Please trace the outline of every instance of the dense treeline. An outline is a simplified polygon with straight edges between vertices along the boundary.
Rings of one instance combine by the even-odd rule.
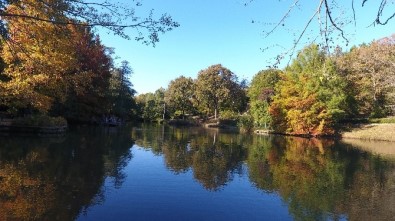
[[[170,82],[167,90],[162,88],[154,93],[142,94],[137,97],[137,103],[145,120],[154,121],[159,119],[180,118],[187,116],[200,116],[207,119],[211,116],[214,118],[239,120],[240,126],[272,129],[276,132],[297,135],[310,135],[315,136],[335,134],[343,123],[363,119],[375,117],[384,117],[392,113],[390,106],[395,103],[395,75],[394,69],[395,53],[394,37],[389,37],[353,48],[348,52],[344,52],[338,47],[335,52],[330,54],[323,50],[317,45],[311,45],[301,50],[291,64],[282,70],[272,69],[263,70],[256,74],[248,87],[245,80],[239,81],[236,75],[228,69],[220,65],[213,65],[199,72],[196,80],[182,76]]]
[[[389,106],[395,103],[395,78],[394,67],[395,51],[394,36],[386,38],[356,47],[347,52],[337,48],[334,53],[328,53],[317,45],[311,45],[300,51],[291,64],[282,70],[272,69],[263,70],[256,74],[249,85],[229,69],[219,64],[213,65],[199,72],[196,79],[181,76],[171,81],[166,89],[162,88],[153,93],[142,94],[136,97],[129,78],[132,72],[130,65],[126,61],[117,66],[113,62],[111,50],[103,45],[90,27],[64,14],[56,7],[50,7],[43,1],[24,0],[9,3],[4,9],[10,16],[3,17],[5,29],[0,44],[0,117],[14,118],[32,116],[45,122],[50,120],[42,116],[62,117],[69,121],[96,123],[117,123],[121,120],[140,119],[147,121],[157,121],[167,119],[188,119],[192,117],[205,120],[217,119],[239,121],[240,126],[246,128],[267,128],[279,133],[311,135],[327,135],[334,134],[342,123],[352,120],[373,117],[383,117],[391,113]],[[41,15],[37,21],[36,15]]]
[[[1,40],[1,54],[0,101],[0,112],[8,117],[20,117],[29,115],[50,116],[60,116],[72,121],[98,123],[110,119],[126,119],[134,117],[135,103],[133,97],[135,93],[128,78],[132,71],[128,63],[123,61],[120,67],[115,66],[111,54],[111,50],[102,44],[99,37],[87,26],[77,25],[77,22],[63,15],[55,8],[43,7],[44,2],[40,2],[25,0],[22,8],[19,1],[7,6],[6,12],[12,14],[22,14],[28,16],[40,15],[43,20],[60,19],[68,24],[59,24],[48,22],[39,22],[30,20],[20,16],[3,17],[7,25],[7,36]]]
[[[142,94],[136,97],[136,101],[139,107],[141,115],[145,121],[154,121],[171,118],[176,119],[184,119],[188,116],[199,116],[204,119],[212,118],[216,119],[220,116],[223,118],[233,118],[246,111],[248,100],[246,92],[247,86],[245,80],[239,81],[236,75],[228,69],[219,64],[217,64],[200,71],[198,75],[197,79],[188,78],[183,76],[178,77],[170,82],[167,90],[162,88],[153,93]]]
[[[334,134],[342,123],[352,120],[374,117],[384,117],[392,113],[389,105],[394,104],[395,74],[393,67],[395,48],[393,37],[389,37],[353,48],[348,52],[343,52],[338,48],[335,53],[329,54],[322,50],[316,45],[311,45],[302,50],[288,67],[281,71],[276,71],[274,75],[272,70],[258,73],[252,81],[249,91],[251,107],[250,112],[254,119],[255,126],[261,127],[263,122],[279,133],[321,135]]]

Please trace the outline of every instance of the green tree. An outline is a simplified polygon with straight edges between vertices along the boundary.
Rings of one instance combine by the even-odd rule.
[[[273,127],[277,132],[293,134],[304,134],[315,135],[331,134],[335,133],[335,127],[338,121],[342,119],[346,114],[345,110],[347,105],[347,96],[344,91],[346,85],[344,80],[337,72],[334,64],[331,59],[327,58],[325,53],[319,49],[318,45],[311,45],[300,52],[297,57],[293,62],[286,70],[282,80],[278,84],[274,98],[269,110],[273,120]]]
[[[136,116],[137,113],[135,113],[136,104],[134,98],[135,90],[131,87],[133,86],[129,79],[133,71],[127,61],[122,61],[120,67],[113,70],[110,78],[109,97],[111,105],[110,109],[110,113],[118,116],[123,119],[128,119],[132,117]]]
[[[248,90],[248,95],[250,99],[250,112],[254,119],[254,125],[258,127],[262,127],[266,128],[271,124],[271,120],[270,114],[268,110],[274,94],[275,85],[280,79],[280,71],[275,69],[267,69],[269,70],[264,70],[257,73],[253,78],[251,82],[250,86]]]
[[[230,94],[230,98],[232,99],[226,99],[221,107],[221,111],[229,111],[234,113],[239,114],[242,112],[246,111],[248,103],[247,88],[247,82],[244,78],[240,83],[238,80],[237,76],[235,76],[234,80],[230,82],[230,86],[229,88]]]
[[[194,83],[192,78],[188,78],[183,76],[181,76],[171,81],[169,84],[168,88],[165,93],[165,97],[166,103],[168,103],[170,107],[174,108],[174,111],[178,111],[181,112],[181,115],[184,120],[185,117],[185,113],[188,112],[192,112],[194,107],[193,108],[193,104],[192,100],[194,95],[194,87],[195,89]]]
[[[219,64],[213,65],[199,72],[198,77],[196,81],[196,92],[197,104],[204,113],[209,114],[214,114],[214,118],[217,119],[219,110],[224,107],[232,101],[234,95],[235,94],[231,92],[234,91],[236,86],[238,86],[236,75],[226,68]]]
[[[139,111],[143,119],[147,121],[159,121],[164,118],[166,114],[165,111],[165,104],[164,99],[165,89],[161,88],[157,90],[156,89],[155,93],[147,93],[138,95],[136,98],[137,105],[138,105],[140,110]]]
[[[156,117],[157,114],[155,112],[155,105],[154,94],[152,93],[144,93],[146,94],[141,94],[136,97],[136,101],[139,108],[140,115],[142,118],[143,119],[149,121],[153,121]]]

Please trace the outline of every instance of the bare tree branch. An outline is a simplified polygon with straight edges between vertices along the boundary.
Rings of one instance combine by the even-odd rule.
[[[326,13],[332,25],[340,32],[343,39],[348,43],[349,40],[345,37],[343,29],[339,28],[337,24],[334,21],[332,17],[332,15],[329,7],[328,4],[327,0],[324,0],[326,11]],[[320,4],[320,5],[322,4],[322,0]]]
[[[374,17],[374,21],[371,25],[387,25],[389,21],[395,18],[395,13],[390,13],[387,11],[391,10],[395,11],[390,5],[388,0],[373,1],[367,0],[361,0],[359,1],[351,0],[350,13],[347,14],[347,8],[339,7],[337,3],[345,3],[338,0],[319,0],[317,9],[313,13],[312,15],[303,26],[302,31],[297,33],[293,44],[289,50],[277,56],[275,65],[278,65],[280,61],[285,55],[289,55],[292,57],[295,50],[299,45],[302,39],[306,34],[308,27],[310,27],[312,20],[317,16],[319,27],[319,34],[316,35],[323,37],[322,43],[329,53],[333,43],[339,44],[334,41],[333,35],[338,35],[347,46],[349,42],[348,34],[344,29],[347,24],[352,21],[356,27],[358,17],[356,12],[355,3],[360,2],[362,7],[366,7],[367,3],[380,4]],[[274,27],[270,28],[265,34],[263,38],[267,38],[277,32],[281,26],[284,26],[294,9],[305,3],[307,4],[307,1],[297,0],[293,0],[293,3],[289,6],[287,11],[282,15],[279,21],[274,24]],[[256,0],[245,0],[245,5],[247,5]],[[344,10],[344,13],[337,14],[339,9]],[[350,18],[346,17],[350,15]],[[310,0],[309,4],[311,4]]]
[[[291,12],[297,4],[299,1],[300,0],[295,0],[293,4],[290,6],[288,10],[280,20],[275,26],[275,27],[268,32],[266,33],[265,38],[272,34],[273,34],[273,33],[279,26],[283,24],[287,17],[289,17],[289,16]]]

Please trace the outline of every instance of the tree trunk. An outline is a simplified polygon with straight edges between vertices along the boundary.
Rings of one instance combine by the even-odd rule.
[[[166,106],[164,102],[163,109],[163,117],[162,115],[163,120],[165,120]]]

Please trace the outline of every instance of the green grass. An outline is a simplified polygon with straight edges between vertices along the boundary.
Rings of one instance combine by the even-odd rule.
[[[395,123],[395,117],[387,117],[385,118],[373,118],[368,120],[370,124],[371,123]]]

